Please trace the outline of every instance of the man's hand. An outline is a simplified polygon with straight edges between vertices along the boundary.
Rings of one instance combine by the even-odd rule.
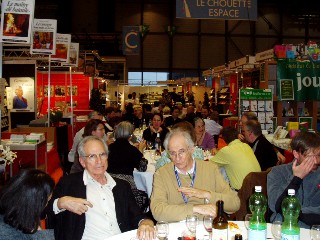
[[[277,154],[277,159],[279,164],[281,164],[285,163],[286,159],[285,156],[282,155],[281,152],[278,151]]]
[[[215,218],[217,214],[216,213],[216,208],[215,204],[204,204],[202,205],[194,205],[193,207],[193,211],[194,213],[198,213],[204,215],[209,215],[213,217],[214,218]]]
[[[293,172],[293,175],[298,177],[302,179],[303,179],[311,172],[313,168],[316,163],[315,160],[311,157],[309,158],[305,158],[301,164],[299,165],[297,165],[298,160],[296,159],[294,160],[292,168]]]
[[[206,199],[205,198],[210,200],[211,199],[211,195],[209,191],[194,188],[186,187],[182,187],[177,189],[179,190],[177,191],[181,192],[188,197],[194,197],[202,199]]]
[[[66,196],[58,199],[57,205],[59,209],[65,209],[76,214],[81,215],[86,212],[88,211],[88,207],[92,208],[93,206],[90,202],[85,199],[72,197],[68,196]]]
[[[239,133],[238,135],[238,139],[243,142],[245,142],[245,138],[243,134]]]
[[[137,231],[137,236],[139,239],[148,240],[156,239],[156,234],[153,221],[149,219],[145,219],[141,221]]]

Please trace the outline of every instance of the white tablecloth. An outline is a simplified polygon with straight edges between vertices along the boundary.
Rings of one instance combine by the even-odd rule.
[[[154,157],[151,156],[152,151],[154,152],[154,150],[150,150],[147,150],[146,152],[145,150],[144,157],[148,160],[148,164],[146,172],[140,172],[135,169],[133,173],[134,180],[138,189],[143,191],[147,192],[147,193],[150,199],[150,197],[152,192],[153,176],[155,172],[155,161]]]
[[[179,222],[177,223],[170,223],[169,226],[169,235],[168,240],[177,240],[178,237],[181,237],[181,234],[186,228],[185,222]],[[135,237],[136,235],[136,230],[132,230],[132,231],[127,232],[108,238],[110,240],[130,240],[130,239]],[[240,221],[231,221],[237,223],[239,227],[244,240],[247,239],[247,230],[244,225],[244,222]],[[310,238],[310,230],[301,228],[300,235],[300,239],[303,240],[309,240]],[[267,224],[267,239],[274,239],[271,233],[271,224]],[[232,240],[234,239],[234,235],[238,233],[239,232],[235,231],[228,230],[228,240]],[[198,223],[203,226],[202,220]]]

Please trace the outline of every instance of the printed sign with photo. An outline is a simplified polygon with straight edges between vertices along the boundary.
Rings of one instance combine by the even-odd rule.
[[[12,99],[13,103],[13,110],[27,110],[34,111],[34,79],[27,77],[13,77],[15,78],[10,78],[10,85],[14,94]]]
[[[32,33],[31,38],[32,36],[31,53],[34,54],[55,54],[56,50],[55,48],[56,46],[56,38],[57,20],[45,19],[34,19],[33,24]]]
[[[78,86],[72,86],[72,96],[78,96]],[[71,96],[71,87],[69,86],[67,86],[67,96]]]
[[[65,86],[57,86],[59,85],[55,86],[55,96],[57,97],[61,97],[65,96]]]
[[[35,2],[34,0],[3,0],[1,7],[1,25],[0,32],[1,30],[0,38],[2,42],[11,43],[30,43],[31,25],[33,18]]]
[[[48,85],[45,85],[44,88],[44,96],[47,97],[48,97]],[[50,97],[53,97],[54,95],[54,86],[51,85],[50,88]]]
[[[79,53],[79,43],[72,43],[72,41],[70,45],[69,56],[69,63],[62,63],[63,66],[73,66],[78,67]]]
[[[52,61],[59,61],[67,63],[69,63],[69,53],[71,41],[71,35],[69,34],[61,34],[57,33],[56,38],[56,51],[55,55],[52,55],[51,58]]]

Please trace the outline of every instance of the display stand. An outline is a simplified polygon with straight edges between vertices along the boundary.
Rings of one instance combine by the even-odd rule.
[[[252,112],[256,113],[259,122],[260,122],[262,130],[266,130],[270,133],[273,133],[274,129],[273,128],[273,102],[272,100],[273,98],[271,89],[239,89],[239,120],[244,112]]]

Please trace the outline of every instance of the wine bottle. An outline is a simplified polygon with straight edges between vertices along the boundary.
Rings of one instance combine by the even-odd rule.
[[[160,133],[157,133],[157,135],[155,139],[155,145],[156,153],[160,155],[161,155],[161,144]]]
[[[224,202],[222,200],[218,200],[217,203],[218,213],[216,217],[213,221],[212,234],[212,240],[227,240],[228,238],[228,222],[225,216],[224,215],[224,211],[223,206]]]

